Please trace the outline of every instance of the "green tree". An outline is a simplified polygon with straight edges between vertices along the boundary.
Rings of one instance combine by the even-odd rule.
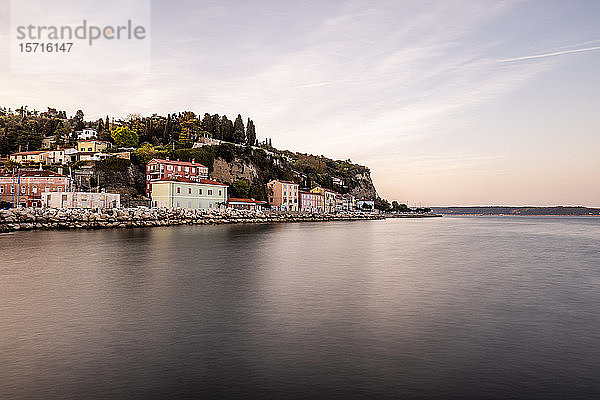
[[[85,128],[84,119],[84,114],[82,110],[77,110],[77,111],[73,119],[74,125],[74,130],[76,131],[80,131],[84,129]]]
[[[247,126],[246,131],[246,144],[250,146],[254,146],[256,142],[256,135],[255,128],[254,124],[252,120],[248,118]]]
[[[233,142],[235,143],[242,144],[246,142],[246,133],[244,125],[242,118],[240,114],[238,114],[237,118],[236,118],[234,123]]]
[[[228,119],[226,115],[223,115],[220,121],[221,139],[230,142],[234,142],[233,138],[234,126],[232,121]]]
[[[392,207],[388,201],[382,198],[378,197],[377,197],[374,202],[375,209],[377,209],[384,212],[389,211],[390,211]]]
[[[137,147],[139,141],[139,137],[134,131],[127,127],[117,127],[111,131],[111,136],[115,144],[119,147]]]
[[[251,186],[247,180],[236,180],[238,181],[234,181],[231,187],[231,197],[244,198],[248,198],[250,193]]]
[[[144,143],[132,153],[132,161],[135,160],[135,164],[140,165],[145,165],[152,159],[157,157],[158,152],[155,149],[153,145],[148,143]]]

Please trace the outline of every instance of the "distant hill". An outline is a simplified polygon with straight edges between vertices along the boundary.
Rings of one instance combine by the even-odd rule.
[[[432,212],[449,215],[521,215],[525,216],[558,215],[571,215],[575,216],[592,215],[600,215],[600,208],[592,208],[577,206],[532,207],[487,206],[475,206],[471,207],[432,207]]]

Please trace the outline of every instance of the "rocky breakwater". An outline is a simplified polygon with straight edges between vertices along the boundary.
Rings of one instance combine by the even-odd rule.
[[[39,229],[85,229],[163,226],[189,224],[263,223],[303,222],[365,220],[381,219],[384,217],[374,214],[304,214],[230,209],[210,210],[138,208],[104,209],[100,210],[80,209],[22,208],[17,209],[0,210],[0,232]]]

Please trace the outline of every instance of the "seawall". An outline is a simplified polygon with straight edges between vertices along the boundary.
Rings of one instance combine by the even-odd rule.
[[[166,226],[188,224],[217,224],[250,223],[316,222],[335,221],[369,220],[384,219],[382,215],[374,214],[355,213],[349,214],[305,214],[228,209],[214,210],[167,209],[145,208],[128,208],[97,210],[81,209],[24,208],[0,210],[0,232],[40,229],[91,229]]]

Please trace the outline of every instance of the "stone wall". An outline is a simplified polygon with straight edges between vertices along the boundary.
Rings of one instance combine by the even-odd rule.
[[[279,212],[258,211],[227,209],[219,210],[162,209],[150,208],[130,208],[95,210],[84,209],[22,208],[18,209],[0,210],[0,232],[39,229],[86,229],[161,226],[189,224],[263,223],[302,222],[363,220],[383,219],[378,214],[338,214],[334,215],[320,214],[298,214]]]

